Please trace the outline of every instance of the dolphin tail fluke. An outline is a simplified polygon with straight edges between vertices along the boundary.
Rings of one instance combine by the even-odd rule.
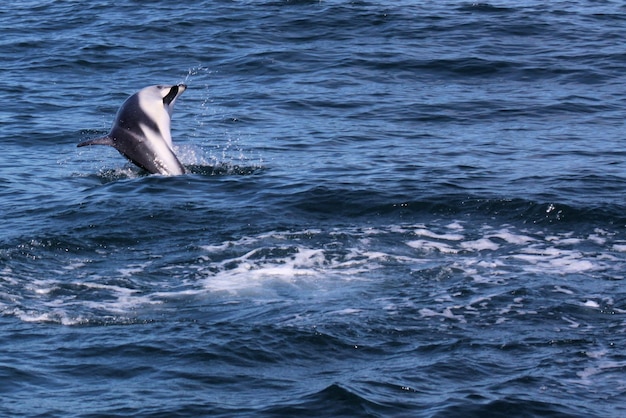
[[[113,139],[109,136],[107,135],[105,136],[91,139],[80,142],[76,147],[80,147],[92,145],[107,145],[111,146],[115,145]]]

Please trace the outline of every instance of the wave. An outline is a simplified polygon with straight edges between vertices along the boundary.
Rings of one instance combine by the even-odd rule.
[[[487,416],[494,417],[527,416],[565,418],[575,418],[587,415],[591,416],[595,415],[595,411],[585,408],[573,408],[567,403],[560,404],[532,399],[525,399],[518,397],[508,396],[501,399],[493,400],[480,399],[476,400],[449,400],[446,406],[442,407],[432,414],[427,415],[431,417],[472,417],[479,418]]]
[[[400,404],[395,407],[386,407],[371,401],[366,398],[339,384],[333,384],[314,393],[304,396],[299,399],[290,400],[287,405],[272,406],[261,411],[259,411],[262,416],[288,416],[319,417],[321,413],[323,416],[343,417],[376,416],[381,414],[393,412],[397,413],[401,411],[408,412],[412,409]]]
[[[573,408],[567,404],[562,404],[505,396],[499,399],[491,400],[481,395],[475,395],[462,399],[444,399],[440,405],[433,405],[424,408],[419,406],[416,397],[411,388],[401,386],[368,388],[367,386],[382,386],[373,382],[366,384],[360,384],[360,390],[356,390],[340,384],[332,384],[314,393],[289,402],[283,406],[274,406],[258,411],[261,416],[291,416],[316,417],[320,415],[338,417],[405,416],[428,417],[507,417],[512,415],[535,416],[546,416],[562,418],[580,417],[584,414],[579,408]],[[367,395],[382,392],[389,392],[385,401],[375,402],[369,399]],[[586,412],[593,415],[593,411],[589,410]],[[444,390],[442,398],[447,397]]]
[[[367,217],[374,221],[376,216],[386,217],[394,216],[400,219],[421,214],[432,216],[443,216],[464,218],[468,217],[480,219],[489,218],[496,218],[503,222],[509,222],[535,224],[585,225],[599,224],[604,225],[619,225],[626,222],[626,204],[598,202],[590,201],[585,205],[559,201],[557,196],[551,196],[550,200],[543,201],[520,198],[490,197],[459,193],[453,194],[427,194],[423,190],[416,190],[415,194],[426,194],[419,199],[407,194],[384,193],[367,189],[335,189],[321,186],[290,195],[284,202],[284,206],[290,207],[318,216],[331,216],[335,219],[358,217]]]
[[[262,173],[266,168],[259,165],[243,165],[228,163],[218,163],[216,164],[184,164],[186,170],[188,175],[211,176],[248,176]],[[122,167],[114,168],[102,168],[96,173],[84,177],[90,177],[99,180],[102,184],[106,184],[126,180],[153,176],[150,173],[135,166],[129,164]]]

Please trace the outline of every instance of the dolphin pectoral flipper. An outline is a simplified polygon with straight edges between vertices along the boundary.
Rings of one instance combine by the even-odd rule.
[[[114,146],[114,142],[112,138],[108,135],[100,137],[91,139],[80,142],[76,147],[80,147],[92,145],[103,145]]]

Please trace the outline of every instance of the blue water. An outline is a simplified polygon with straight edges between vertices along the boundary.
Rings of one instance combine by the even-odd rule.
[[[0,4],[0,214],[0,415],[10,417],[326,416],[331,417],[620,417],[626,415],[626,144],[624,140],[626,107],[626,7],[615,1],[452,2],[294,1],[89,2],[8,0]],[[106,134],[122,101],[146,85],[183,83],[190,87],[177,101],[171,126],[177,154],[190,173],[179,177],[149,176],[109,147],[75,148],[79,141]]]

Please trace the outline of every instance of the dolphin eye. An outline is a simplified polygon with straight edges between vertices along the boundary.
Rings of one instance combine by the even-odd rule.
[[[176,97],[178,93],[179,87],[175,85],[176,86],[172,86],[168,94],[163,98],[163,102],[165,105],[169,105]]]

